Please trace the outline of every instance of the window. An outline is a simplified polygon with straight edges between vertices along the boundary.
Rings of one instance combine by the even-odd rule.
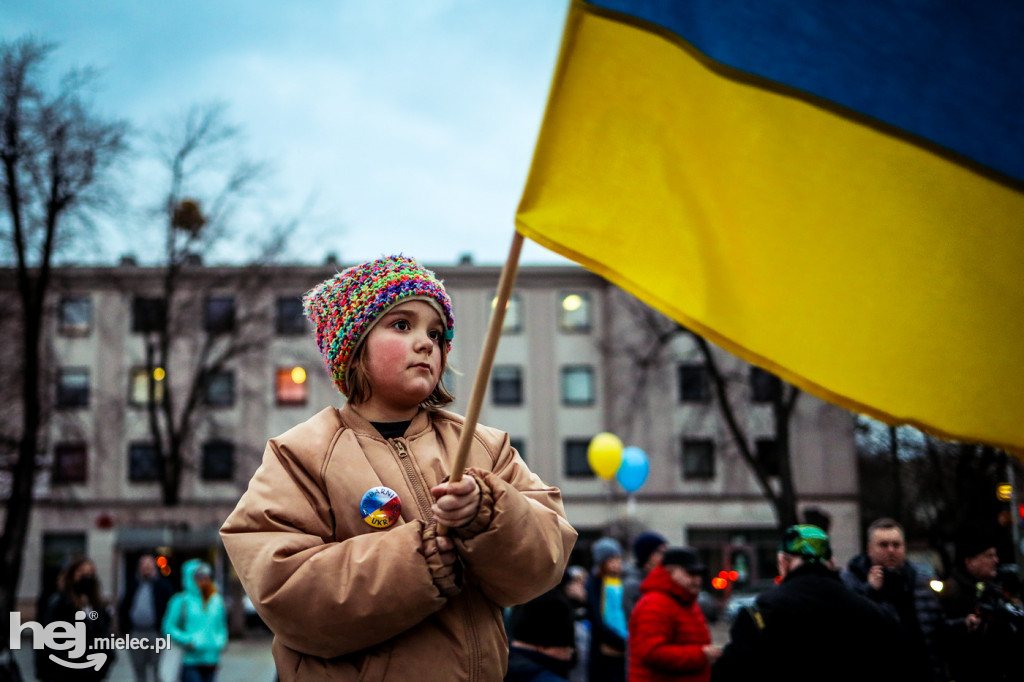
[[[89,372],[88,368],[63,368],[58,371],[57,402],[57,407],[88,407],[90,397]]]
[[[521,298],[519,294],[513,293],[510,297],[506,308],[505,315],[503,320],[502,333],[509,334],[521,333],[523,326],[523,312]],[[496,295],[491,298],[490,305],[492,312],[497,300]]]
[[[235,301],[233,297],[225,296],[221,297],[209,297],[205,300],[204,311],[204,329],[209,333],[214,334],[227,333],[234,330],[235,322]]]
[[[213,481],[231,481],[234,477],[234,444],[227,441],[215,440],[204,443],[202,447],[201,475],[204,480]]]
[[[559,316],[559,325],[561,330],[567,332],[588,332],[591,327],[591,312],[590,293],[569,293],[562,296],[560,301]]]
[[[279,335],[292,335],[303,334],[307,332],[307,324],[303,314],[301,297],[281,297],[277,299],[276,316],[276,330]]]
[[[152,375],[146,367],[137,367],[130,370],[129,403],[136,408],[148,405],[150,401],[150,377],[152,377],[153,400],[155,404],[162,404],[164,395],[164,385],[165,373],[162,368],[153,368]]]
[[[779,476],[779,457],[776,440],[772,439],[757,439],[755,442],[755,458],[768,476]]]
[[[209,406],[218,407],[228,407],[233,406],[235,400],[234,391],[234,373],[229,370],[223,370],[207,373],[204,378],[204,403]]]
[[[83,443],[59,443],[55,446],[54,455],[54,460],[51,471],[51,483],[55,484],[70,483],[84,483],[87,479],[87,446]]]
[[[562,404],[569,406],[585,406],[592,405],[595,401],[594,378],[593,368],[588,366],[563,367],[561,374]]]
[[[517,451],[520,456],[524,461],[526,460],[525,447],[525,439],[516,437],[510,437],[510,446]]]
[[[166,325],[166,308],[165,301],[161,298],[136,296],[133,300],[132,309],[132,331],[141,333],[162,331]]]
[[[781,396],[782,385],[780,379],[769,372],[758,367],[751,367],[750,382],[752,393],[752,400],[756,402],[772,402]]]
[[[307,376],[304,368],[297,366],[286,368],[277,368],[276,373],[276,401],[278,406],[304,406],[307,401]]]
[[[703,365],[681,364],[678,368],[679,402],[708,402],[711,398],[710,374],[707,367]]]
[[[564,443],[564,472],[567,477],[580,478],[593,478],[595,475],[590,467],[587,455],[589,444],[589,440],[583,439],[567,439]]]
[[[154,482],[160,480],[160,463],[156,448],[153,444],[137,442],[129,444],[129,481],[134,482]]]
[[[491,387],[493,405],[521,405],[523,400],[521,369],[516,366],[500,366],[492,368]]]
[[[91,307],[91,299],[87,296],[66,296],[61,299],[59,305],[59,318],[58,325],[60,334],[67,336],[84,336],[90,332],[92,312]]]
[[[684,480],[699,480],[715,478],[715,471],[714,442],[709,439],[695,439],[683,438],[682,443],[682,472]]]

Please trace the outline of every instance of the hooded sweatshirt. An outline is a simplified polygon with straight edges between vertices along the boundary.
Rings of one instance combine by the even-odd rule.
[[[186,648],[182,661],[183,666],[218,665],[220,653],[227,644],[228,637],[224,601],[219,593],[214,592],[205,603],[194,580],[195,571],[204,562],[194,559],[185,562],[182,567],[183,590],[172,597],[167,607],[162,625],[162,631],[171,637],[172,647],[181,646]]]

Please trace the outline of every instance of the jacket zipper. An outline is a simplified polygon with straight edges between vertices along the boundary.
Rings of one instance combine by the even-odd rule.
[[[405,445],[402,441],[396,439],[392,441],[396,449],[400,460],[406,472],[407,477],[411,485],[416,496],[418,506],[422,515],[427,523],[433,520],[431,506],[424,491],[422,483],[419,478],[411,461]]]

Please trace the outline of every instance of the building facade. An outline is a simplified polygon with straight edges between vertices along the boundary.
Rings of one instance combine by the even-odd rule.
[[[156,551],[168,557],[169,573],[185,559],[199,556],[212,561],[227,584],[234,581],[216,533],[259,464],[266,441],[327,406],[344,402],[323,366],[301,310],[300,295],[343,267],[331,261],[322,266],[206,267],[196,264],[182,269],[171,305],[164,303],[164,271],[126,263],[113,267],[57,269],[48,308],[44,407],[46,427],[19,598],[28,607],[51,586],[62,561],[74,553],[94,558],[107,594],[120,592],[140,553]],[[505,430],[533,470],[562,491],[569,519],[582,535],[574,561],[585,564],[590,541],[610,531],[626,541],[647,528],[700,548],[713,570],[736,569],[740,585],[772,579],[777,537],[775,515],[743,459],[715,403],[706,367],[691,335],[602,278],[576,266],[522,266],[510,302],[480,421]],[[799,396],[790,426],[791,454],[799,505],[820,507],[830,514],[837,558],[843,562],[858,550],[859,517],[852,414],[807,395]],[[430,266],[447,285],[456,313],[456,332],[445,382],[457,397],[453,411],[466,411],[501,269],[463,262]],[[774,435],[770,404],[775,379],[722,351],[713,349],[752,448],[769,453]],[[593,475],[586,460],[591,437],[606,430],[647,453],[651,475],[634,495]],[[160,482],[162,464],[153,445],[151,403],[176,409],[192,400],[191,425],[181,447],[184,464],[177,504],[166,505]],[[7,433],[16,428],[17,338],[10,314],[0,331],[11,342],[0,358],[0,373],[8,378],[0,424]],[[0,270],[0,307],[14,311],[14,273]],[[165,368],[152,362],[163,325],[175,330],[167,339],[170,361]],[[8,494],[10,478],[0,478],[0,496]]]

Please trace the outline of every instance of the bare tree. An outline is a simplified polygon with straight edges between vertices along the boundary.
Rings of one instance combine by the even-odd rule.
[[[790,451],[790,427],[796,404],[801,392],[798,388],[775,378],[777,385],[771,392],[772,421],[774,430],[774,451],[759,457],[752,445],[754,440],[746,423],[741,419],[739,405],[749,398],[749,392],[735,390],[746,385],[747,377],[731,374],[722,367],[717,358],[715,349],[699,335],[692,334],[696,348],[712,384],[716,409],[726,425],[733,443],[757,482],[763,494],[772,506],[780,529],[798,522],[797,509],[798,495],[794,485]],[[625,355],[633,370],[633,379],[627,400],[629,416],[639,415],[645,408],[644,400],[653,373],[664,371],[669,349],[677,338],[690,332],[679,324],[632,297],[623,304],[634,322],[633,327],[638,332],[632,342],[615,346],[615,353]],[[777,490],[772,482],[773,478],[778,480]]]
[[[164,232],[160,292],[151,324],[145,332],[145,367],[147,371],[149,395],[147,403],[150,435],[159,460],[162,503],[171,507],[180,503],[182,474],[191,464],[190,454],[197,427],[204,415],[203,397],[210,379],[230,367],[232,362],[265,344],[267,336],[266,311],[250,310],[237,316],[227,328],[207,329],[195,322],[200,318],[204,290],[226,286],[198,268],[204,256],[229,236],[235,209],[264,178],[267,168],[240,155],[240,129],[229,124],[223,104],[195,105],[155,138],[158,156],[167,173],[168,185],[157,216]],[[236,270],[229,285],[235,290],[251,293],[260,286],[259,268],[276,252],[283,236],[294,226],[294,221],[272,229],[264,247],[248,269]]]
[[[3,167],[2,185],[6,211],[1,233],[15,267],[22,361],[20,421],[11,486],[0,544],[0,612],[14,611],[33,499],[33,486],[42,427],[42,336],[47,295],[51,284],[51,267],[56,254],[72,237],[90,211],[104,207],[113,195],[107,181],[116,163],[127,149],[128,126],[122,121],[108,120],[92,112],[85,96],[93,76],[86,71],[66,74],[52,96],[45,92],[43,70],[52,47],[29,38],[0,44],[0,161]],[[0,647],[6,648],[10,639],[6,619],[0,634]]]

